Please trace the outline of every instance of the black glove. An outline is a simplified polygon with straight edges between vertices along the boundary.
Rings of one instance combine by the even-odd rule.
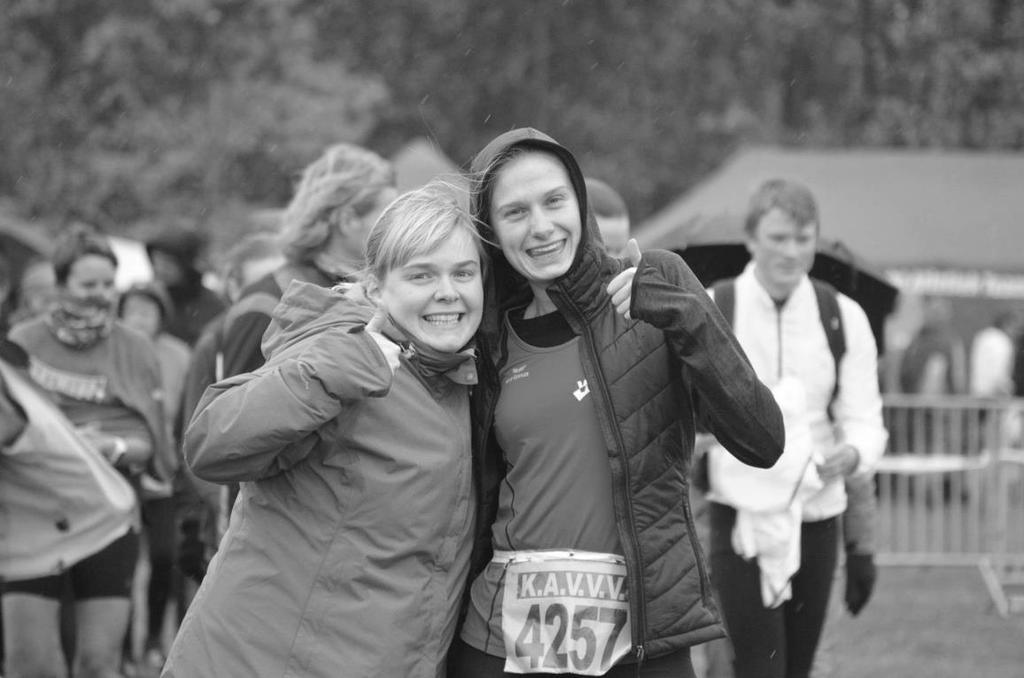
[[[197,581],[201,581],[206,572],[205,545],[199,537],[199,525],[197,521],[188,520],[182,523],[181,529],[183,537],[178,554],[178,564],[181,572]]]
[[[877,577],[877,569],[871,554],[846,554],[846,579],[845,602],[848,609],[853,616],[857,615],[867,603],[872,593]]]

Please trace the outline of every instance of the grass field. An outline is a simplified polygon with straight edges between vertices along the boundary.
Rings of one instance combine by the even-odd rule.
[[[1024,614],[1005,619],[996,614],[979,572],[971,568],[901,567],[881,567],[879,581],[872,599],[860,616],[853,618],[836,608],[823,641],[816,678],[1024,678]],[[839,581],[835,592],[841,601],[842,592]]]

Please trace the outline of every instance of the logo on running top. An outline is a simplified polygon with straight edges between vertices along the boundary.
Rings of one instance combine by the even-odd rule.
[[[577,388],[572,392],[577,401],[582,401],[590,392],[590,390],[586,379],[577,381]]]
[[[504,384],[508,384],[514,381],[531,376],[525,364],[524,364],[511,367],[510,373],[509,373],[504,380]]]

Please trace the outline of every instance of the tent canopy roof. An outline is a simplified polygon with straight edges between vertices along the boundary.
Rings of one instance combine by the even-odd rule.
[[[1024,242],[1024,153],[919,151],[915,150],[808,150],[758,146],[741,150],[701,183],[644,222],[635,231],[642,248],[683,249],[694,229],[706,230],[708,219],[735,229],[742,219],[750,196],[763,181],[773,178],[790,178],[808,186],[818,201],[822,236],[840,241],[871,263],[884,267],[945,266],[1003,271],[1024,271],[1020,250]]]

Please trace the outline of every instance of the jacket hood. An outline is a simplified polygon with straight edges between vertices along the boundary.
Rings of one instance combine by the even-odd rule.
[[[340,325],[354,328],[364,325],[373,317],[374,306],[355,290],[344,286],[326,287],[293,279],[283,294],[281,300],[272,313],[271,323],[264,336],[262,346],[263,353],[268,357],[310,336]]]
[[[471,210],[484,241],[493,265],[485,291],[490,303],[484,305],[498,313],[486,313],[481,327],[488,333],[494,330],[503,310],[512,305],[528,300],[532,294],[525,278],[511,267],[498,245],[490,219],[489,204],[496,172],[513,149],[524,148],[548,152],[558,158],[566,168],[578,200],[582,227],[580,242],[569,270],[551,284],[571,289],[590,288],[594,282],[586,278],[594,276],[603,277],[604,273],[615,269],[615,263],[605,252],[601,237],[588,203],[584,176],[577,161],[570,151],[549,136],[533,128],[519,128],[500,135],[487,144],[476,156],[471,164],[471,175],[475,179],[471,199]]]

